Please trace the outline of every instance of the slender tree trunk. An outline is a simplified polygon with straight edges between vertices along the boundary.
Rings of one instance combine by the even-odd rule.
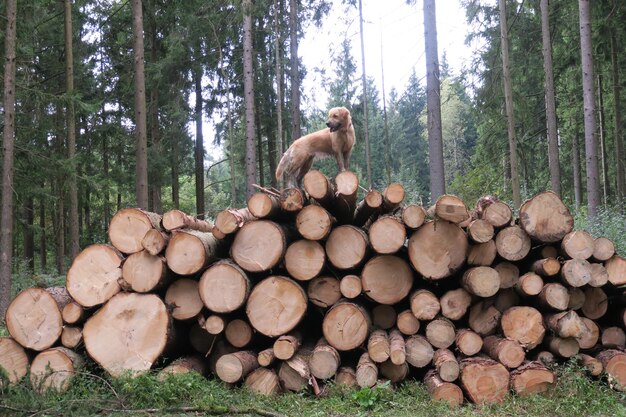
[[[277,95],[276,102],[277,127],[276,132],[276,139],[275,143],[279,149],[281,155],[285,150],[282,145],[283,130],[282,105],[283,107],[282,72],[282,64],[281,43],[282,45],[280,20],[282,9],[280,0],[274,0],[275,16],[275,58],[276,94]],[[273,170],[270,174],[272,181],[272,185],[276,188],[276,180]]]
[[[3,142],[2,187],[2,201],[0,227],[0,317],[3,317],[10,302],[11,288],[13,237],[13,180],[15,125],[15,100],[16,52],[16,0],[5,0],[6,21],[5,32],[4,81],[3,100],[4,113]]]
[[[40,197],[39,204],[39,217],[40,239],[40,271],[43,273],[47,272],[47,252],[46,229],[46,213],[44,199]],[[42,189],[45,188],[45,184],[46,183],[42,184]]]
[[[576,129],[572,138],[572,156],[573,178],[574,190],[575,204],[576,210],[580,209],[582,202],[582,194],[580,162],[579,140],[578,133],[578,129]]]
[[[195,178],[196,206],[196,211],[198,219],[204,219],[205,210],[204,197],[204,144],[202,126],[203,119],[202,80],[202,68],[199,64],[194,72],[195,93],[196,97],[195,102],[195,124],[196,130],[195,153]],[[200,50],[198,47],[198,58],[200,55]]]
[[[515,133],[515,125],[511,82],[509,54],[508,47],[508,30],[505,0],[499,0],[500,23],[501,35],[501,49],[503,68],[503,79],[507,120],[509,147],[509,154],[513,199],[515,208],[519,208],[521,204],[520,186],[518,170],[517,153],[517,147]]]
[[[371,161],[370,155],[369,132],[368,98],[367,91],[367,82],[365,60],[364,32],[363,25],[362,0],[359,0],[359,24],[360,30],[361,52],[362,74],[363,97],[364,115],[364,128],[365,148],[366,170],[368,182],[368,189],[372,189],[372,184]]]
[[[133,32],[134,82],[135,127],[136,145],[136,194],[137,206],[144,209],[148,208],[149,195],[148,190],[147,135],[146,107],[145,86],[144,53],[143,24],[142,0],[132,0],[132,18],[133,22],[132,26]]]
[[[253,185],[257,182],[256,171],[256,160],[255,137],[256,130],[255,123],[254,81],[252,33],[252,0],[243,0],[243,24],[244,30],[243,41],[244,93],[246,128],[246,155],[245,159],[246,175],[246,194],[248,198],[255,192]]]
[[[388,132],[388,121],[386,103],[386,92],[385,85],[384,68],[383,47],[383,43],[382,28],[381,31],[381,69],[382,91],[383,107],[384,129],[385,158],[385,171],[386,179],[387,183],[391,183],[391,147],[390,140]]]
[[[302,136],[300,123],[300,76],[299,71],[298,48],[298,0],[290,0],[289,24],[290,34],[290,71],[291,93],[291,132],[292,140],[295,140]]]
[[[73,168],[67,173],[69,205],[69,217],[68,221],[69,241],[69,253],[72,259],[78,255],[79,251],[78,193],[76,179],[76,168],[74,162],[76,150],[76,134],[74,105],[72,96],[74,89],[73,60],[72,17],[72,4],[71,0],[64,0],[65,53],[66,85],[66,92],[69,97],[66,111],[67,141],[67,156],[70,163]]]
[[[56,216],[57,220],[56,229],[56,268],[58,274],[64,274],[65,268],[64,262],[65,258],[65,207],[64,200],[65,198],[63,190],[63,182],[61,178],[57,178],[56,182],[57,202],[57,209]]]
[[[581,47],[583,92],[584,114],[585,146],[585,161],[587,181],[587,197],[588,217],[591,219],[596,217],[597,213],[597,209],[600,202],[598,184],[597,145],[595,111],[594,82],[594,74],[592,53],[591,26],[591,13],[589,0],[579,0],[579,12]]]
[[[161,155],[161,141],[159,123],[159,88],[157,80],[153,78],[150,82],[151,86],[150,95],[149,117],[151,146],[153,151],[153,155]],[[153,212],[162,213],[161,188],[162,179],[160,165],[154,162],[148,163],[149,169],[149,191],[150,196],[149,200]],[[149,18],[150,42],[150,62],[154,65],[158,65],[158,46],[156,22],[153,15]]]
[[[429,151],[429,168],[430,180],[431,202],[434,203],[440,195],[445,194],[445,177],[443,157],[443,149],[441,115],[440,88],[437,33],[435,0],[424,0],[424,18],[426,62],[427,70],[426,74],[427,82],[427,116]]]
[[[178,141],[174,139],[171,142],[171,176],[172,198],[174,208],[178,209],[180,207],[179,190],[179,146]]]
[[[258,180],[261,187],[265,187],[264,178],[264,171],[263,148],[262,133],[260,117],[258,111],[255,115],[256,138],[258,161]]]
[[[600,159],[602,174],[602,188],[603,200],[605,207],[608,202],[609,187],[607,158],[606,151],[606,128],[604,110],[604,101],[602,79],[601,73],[598,73],[597,77],[598,99],[598,121],[600,125],[599,133]]]
[[[626,185],[624,163],[625,153],[624,155],[623,132],[621,106],[621,90],[619,74],[619,68],[616,33],[614,28],[611,31],[611,57],[612,67],[613,89],[614,128],[615,146],[616,172],[616,184],[618,201],[622,202],[626,196]]]
[[[34,273],[34,235],[33,231],[34,219],[34,199],[32,196],[28,196],[24,202],[23,212],[24,218],[24,257],[28,264],[30,271]]]
[[[106,235],[111,217],[110,197],[109,180],[109,142],[106,134],[102,134],[102,165],[103,175],[105,182],[103,188],[103,196],[104,200],[103,211],[103,223],[102,221],[104,235]],[[102,108],[102,127],[107,122],[104,114],[104,108]]]
[[[541,0],[540,5],[541,12],[543,55],[545,79],[545,91],[546,113],[548,140],[548,153],[551,188],[557,195],[561,195],[559,156],[557,126],[556,107],[551,44],[549,13],[549,0]]]

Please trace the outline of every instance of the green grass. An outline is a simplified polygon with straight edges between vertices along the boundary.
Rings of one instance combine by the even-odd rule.
[[[257,396],[242,388],[229,388],[223,383],[194,374],[172,376],[161,382],[157,380],[155,373],[149,373],[134,379],[122,378],[112,381],[96,375],[97,370],[86,369],[74,379],[69,390],[63,394],[37,395],[26,382],[0,390],[0,416],[22,416],[27,415],[60,416],[111,415],[115,416],[176,415],[281,416],[307,417],[324,416],[340,417],[345,416],[389,417],[394,416],[460,416],[475,417],[534,416],[626,416],[626,394],[613,391],[603,381],[591,379],[572,363],[558,368],[558,383],[547,394],[521,398],[509,393],[504,403],[482,406],[467,404],[453,411],[445,404],[431,401],[423,385],[414,381],[405,383],[396,388],[382,388],[369,391],[342,391],[336,387],[330,387],[328,395],[318,399],[307,393],[289,393],[274,397]]]

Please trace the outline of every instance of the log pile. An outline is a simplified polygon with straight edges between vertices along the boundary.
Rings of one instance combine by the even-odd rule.
[[[304,177],[304,189],[264,190],[251,197],[247,207],[221,211],[213,224],[174,210],[161,215],[133,208],[122,209],[111,219],[108,244],[89,245],[72,261],[65,288],[29,288],[18,295],[7,310],[6,323],[11,337],[0,338],[0,365],[13,383],[29,373],[37,390],[64,389],[86,354],[113,377],[166,366],[161,373],[210,372],[228,384],[242,383],[256,392],[269,395],[285,390],[321,392],[328,381],[353,387],[371,387],[385,379],[397,384],[410,376],[423,380],[433,398],[458,406],[464,397],[475,403],[500,402],[510,389],[521,395],[545,391],[555,382],[555,374],[545,363],[576,357],[592,376],[607,375],[614,389],[626,390],[626,295],[626,259],[616,254],[611,240],[575,230],[568,208],[551,192],[540,193],[523,204],[516,220],[510,207],[490,196],[481,198],[471,210],[456,196],[444,195],[430,208],[405,203],[403,185],[394,182],[381,192],[370,190],[357,202],[358,182],[355,173],[343,172],[332,181],[316,170]]]

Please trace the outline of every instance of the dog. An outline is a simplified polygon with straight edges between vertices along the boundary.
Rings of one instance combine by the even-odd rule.
[[[295,140],[283,155],[276,170],[276,179],[280,180],[284,173],[287,179],[287,187],[300,186],[302,179],[312,166],[314,158],[334,156],[340,172],[349,169],[349,161],[355,141],[355,133],[350,113],[346,107],[337,107],[330,110],[326,124],[327,128],[312,133]]]

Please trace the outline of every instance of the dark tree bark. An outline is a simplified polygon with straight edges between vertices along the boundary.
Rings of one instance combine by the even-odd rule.
[[[365,53],[364,36],[363,23],[362,0],[359,0],[359,20],[360,30],[361,52],[362,74],[363,99],[364,113],[364,128],[365,148],[366,170],[368,182],[368,189],[372,189],[371,159],[370,156],[369,131],[368,99],[367,92],[367,82],[365,60]]]
[[[256,131],[255,120],[254,83],[252,31],[252,0],[243,0],[243,43],[244,89],[244,93],[246,128],[246,154],[245,158],[246,176],[246,195],[248,199],[255,191],[253,184],[257,182],[256,169],[256,151],[255,147],[256,143],[255,138]]]
[[[46,215],[44,199],[42,197],[39,202],[39,216],[40,238],[40,248],[39,246],[40,254],[40,266],[42,273],[45,273],[47,269],[47,252],[46,229]],[[44,188],[46,184],[42,184],[42,188]]]
[[[273,188],[277,186],[275,175],[274,176],[275,169],[276,153],[281,156],[284,151],[282,144],[283,130],[283,120],[282,116],[283,106],[283,96],[282,81],[283,75],[281,46],[282,44],[280,19],[282,12],[282,3],[278,0],[274,0],[275,17],[274,15],[275,23],[274,27],[275,35],[275,73],[277,87],[276,90],[276,135],[274,143],[274,166],[270,172],[270,176]]]
[[[427,116],[429,151],[429,164],[431,203],[435,202],[439,196],[445,194],[445,178],[443,156],[443,148],[441,114],[440,87],[440,76],[438,56],[438,48],[435,0],[424,0],[424,17],[426,62],[427,94]]]
[[[153,155],[160,155],[161,151],[161,141],[159,123],[159,85],[154,76],[150,82],[150,90],[149,113],[148,117],[151,146]],[[148,163],[149,167],[149,202],[150,210],[158,213],[162,213],[161,188],[162,179],[160,165],[153,163]],[[158,51],[157,28],[153,10],[148,20],[149,32],[150,62],[154,65],[158,65]],[[154,8],[154,1],[149,4]]]
[[[72,19],[72,2],[69,0],[64,0],[64,17],[65,51],[66,87],[66,93],[69,97],[66,111],[67,143],[67,158],[73,165],[76,151],[76,137],[75,114],[74,105],[72,96],[74,91],[73,58]],[[80,248],[79,249],[78,193],[76,179],[76,169],[72,169],[67,173],[69,206],[68,232],[69,230],[69,253],[72,259],[78,255]]]
[[[606,206],[608,199],[609,189],[608,170],[608,166],[606,162],[607,157],[606,152],[606,128],[604,108],[604,97],[603,90],[602,73],[597,73],[597,82],[598,100],[597,107],[598,121],[600,125],[599,132],[599,145],[600,161],[602,177],[602,200]]]
[[[33,231],[34,217],[34,199],[32,196],[28,196],[24,202],[23,210],[24,222],[24,257],[28,264],[30,271],[34,271],[34,235]]]
[[[503,69],[503,79],[508,132],[511,181],[513,200],[515,208],[519,208],[521,204],[520,186],[518,170],[517,153],[517,147],[515,133],[515,122],[514,117],[509,55],[508,46],[508,28],[506,14],[506,0],[499,0],[500,23],[501,39],[501,50]]]
[[[578,129],[576,129],[572,138],[572,156],[573,178],[575,204],[576,210],[580,209],[582,202],[582,188],[581,183],[580,160],[580,149],[579,144]]]
[[[132,15],[134,71],[134,85],[135,91],[134,95],[135,115],[136,157],[136,198],[137,206],[143,209],[147,209],[149,200],[148,185],[147,139],[147,127],[145,85],[144,54],[143,23],[142,0],[132,0]]]
[[[300,79],[298,53],[298,0],[290,0],[289,22],[290,38],[290,71],[291,93],[291,131],[292,141],[301,137],[300,114]]]
[[[613,91],[614,134],[615,140],[616,176],[616,184],[618,200],[622,202],[626,194],[626,185],[624,163],[623,125],[622,121],[621,102],[621,90],[619,74],[618,49],[615,29],[611,29],[611,52]]]
[[[540,5],[541,13],[543,53],[545,80],[546,122],[547,120],[548,146],[548,155],[551,186],[552,190],[560,197],[561,193],[559,156],[557,126],[556,107],[552,55],[549,14],[549,0],[541,0]]]
[[[589,0],[579,0],[579,13],[581,48],[583,92],[585,139],[585,160],[587,183],[587,199],[588,217],[591,219],[597,217],[597,209],[600,203],[598,183],[597,142],[595,112],[594,81],[594,74],[592,52],[593,54],[591,34],[591,13]]]
[[[204,144],[202,126],[203,113],[202,110],[203,106],[202,93],[202,68],[199,64],[194,72],[195,94],[195,124],[196,130],[195,153],[195,178],[196,206],[197,217],[203,220],[205,215],[204,192]],[[200,47],[197,52],[200,57]]]

